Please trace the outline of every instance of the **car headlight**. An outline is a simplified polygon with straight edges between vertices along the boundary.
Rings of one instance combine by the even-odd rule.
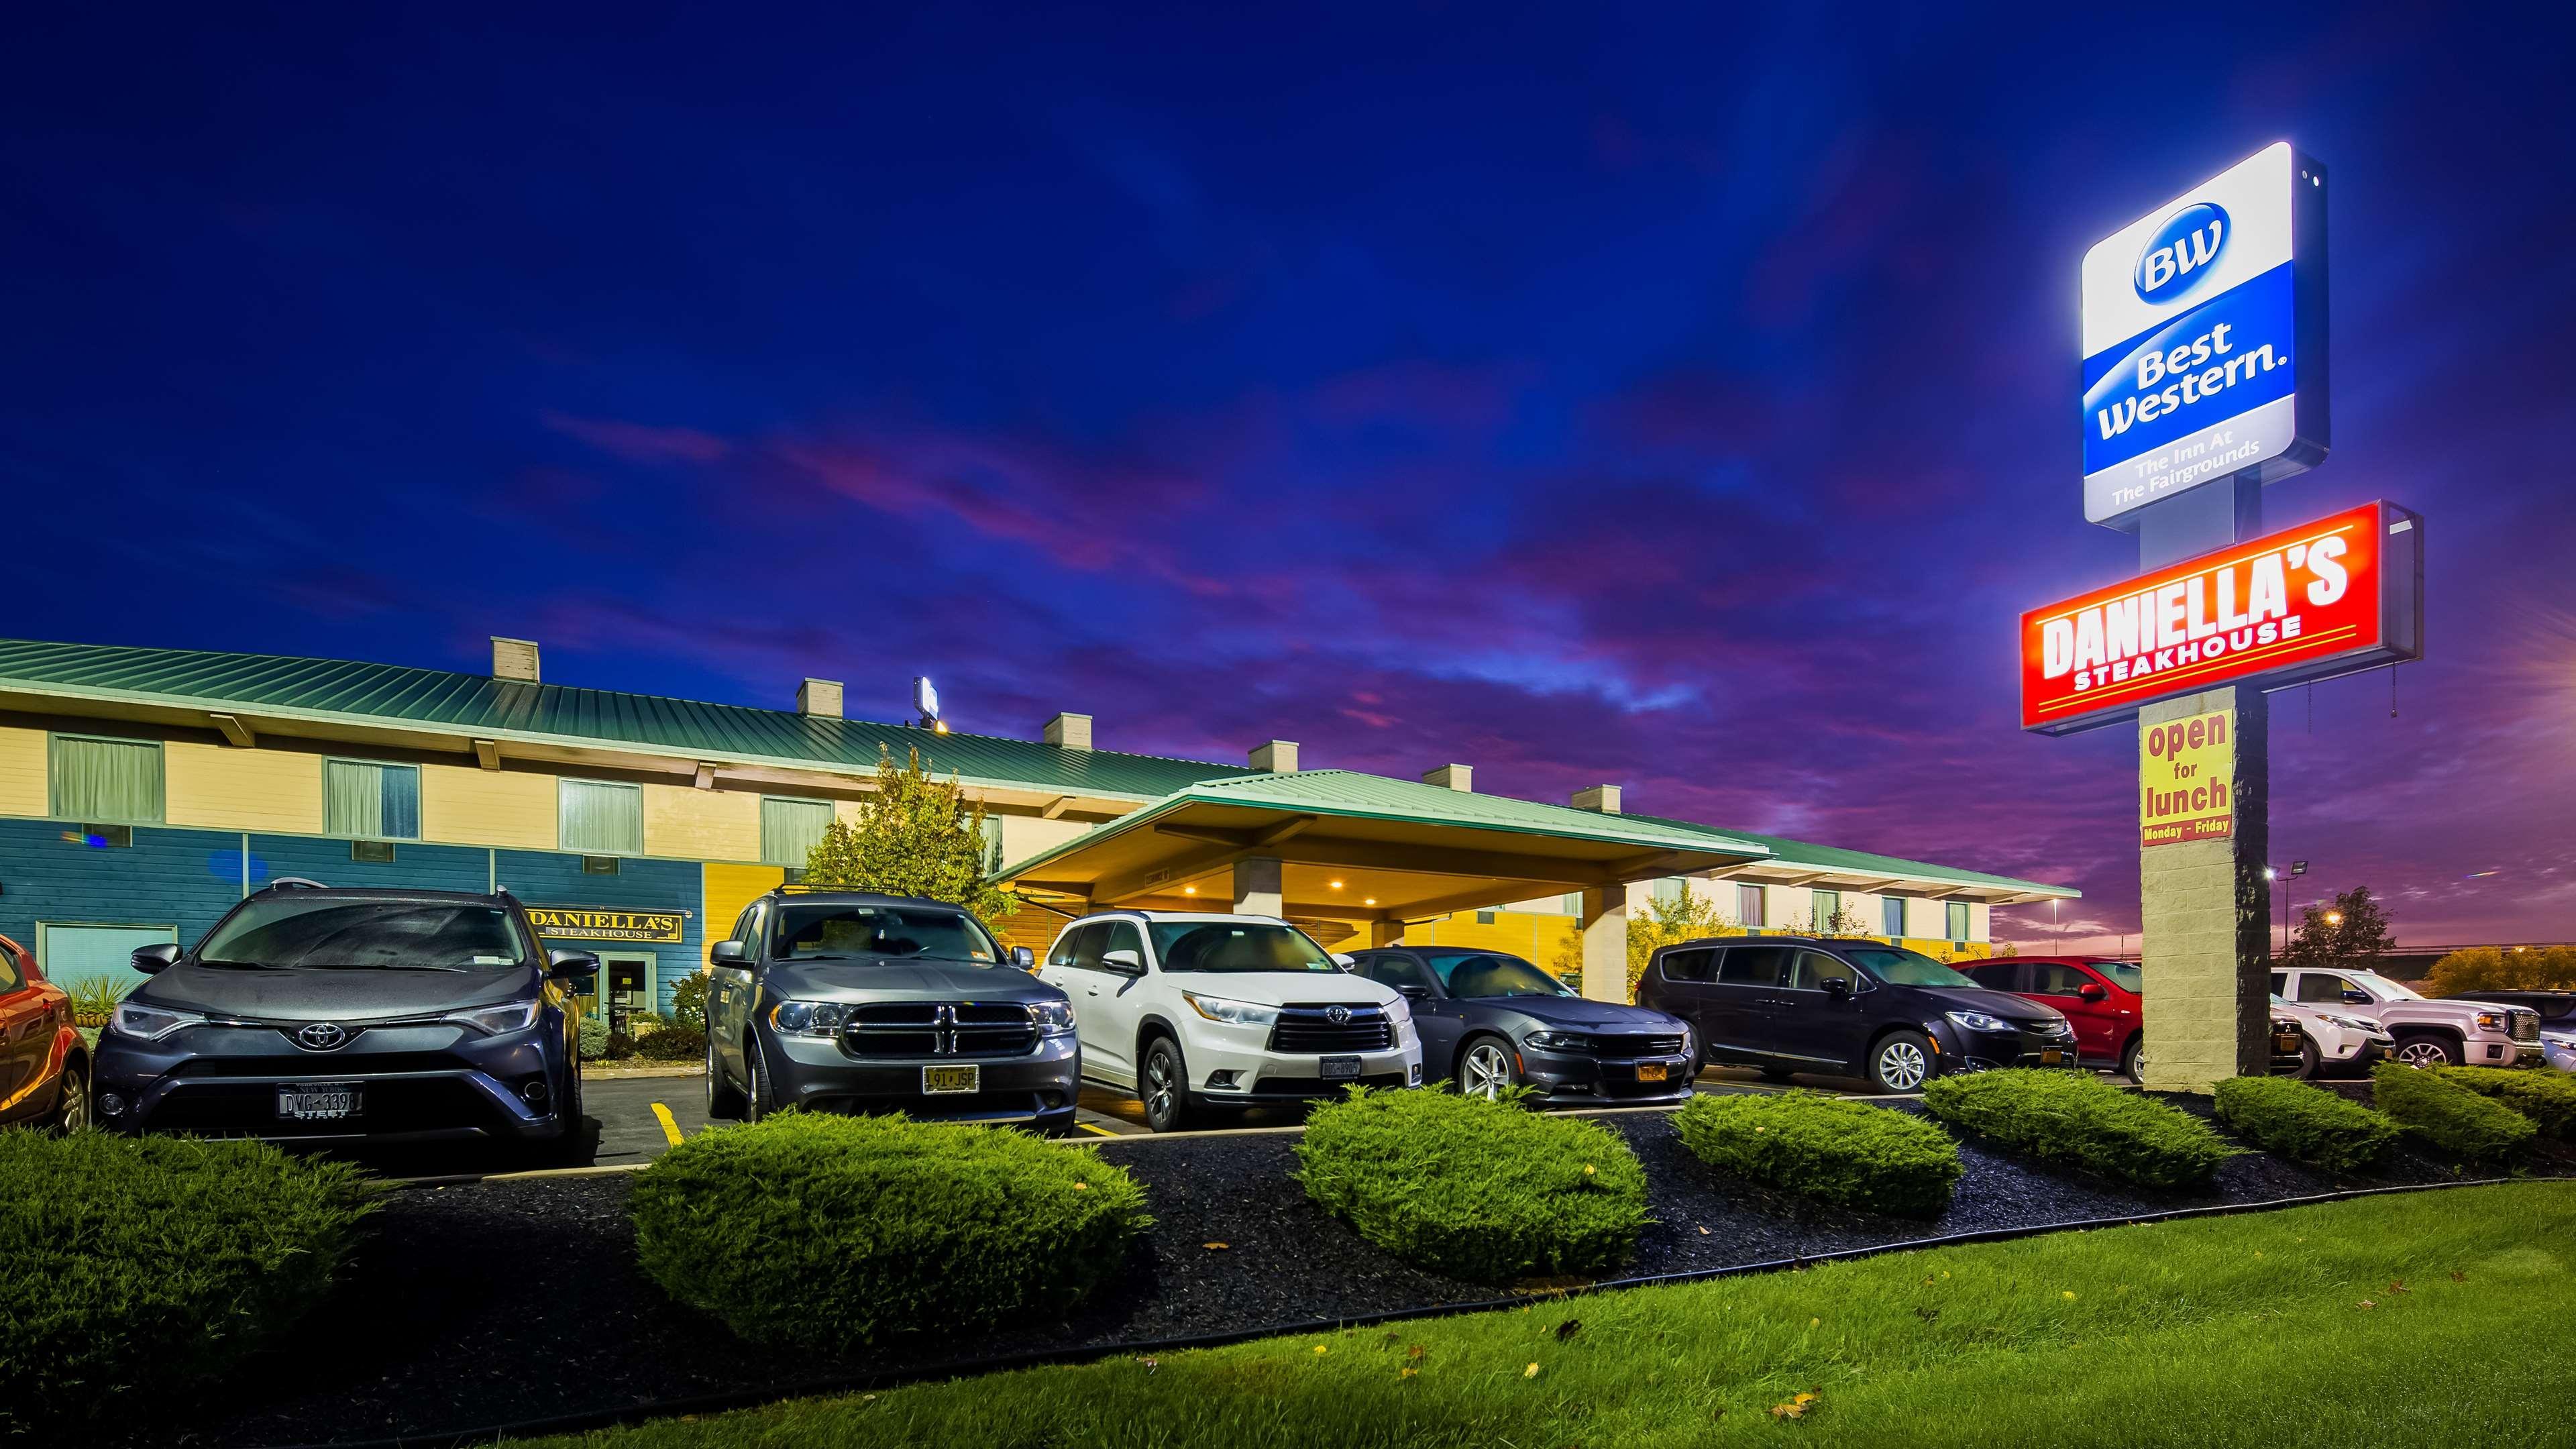
[[[770,1019],[774,1029],[784,1034],[825,1038],[836,1036],[847,1018],[849,1008],[843,1003],[791,1000],[778,1002],[771,1010]]]
[[[1382,1007],[1392,1024],[1400,1028],[1410,1024],[1411,1019],[1409,1001],[1400,994]]]
[[[2005,1032],[2015,1030],[2009,1022],[1985,1013],[1973,1011],[1949,1011],[1944,1015],[1955,1026],[1965,1030],[1984,1032]]]
[[[1209,1020],[1230,1025],[1267,1026],[1277,1023],[1280,1008],[1205,996],[1186,991],[1182,993],[1185,1001],[1203,1017]]]
[[[467,1025],[490,1034],[502,1034],[526,1029],[535,1024],[543,1005],[539,999],[523,1001],[447,1013],[441,1020]]]
[[[2510,1017],[2506,1013],[2481,1011],[2476,1014],[2475,1021],[2479,1030],[2502,1033],[2510,1030]]]
[[[1029,1009],[1032,1020],[1042,1036],[1055,1037],[1071,1034],[1075,1031],[1075,1015],[1073,1005],[1068,1001],[1041,1001],[1030,1003]]]
[[[1588,1036],[1579,1033],[1548,1031],[1536,1031],[1528,1034],[1524,1039],[1524,1045],[1533,1049],[1567,1051],[1583,1051],[1591,1048],[1592,1042]]]
[[[187,1027],[204,1023],[207,1019],[198,1013],[154,1007],[129,1001],[118,1005],[110,1019],[109,1030],[143,1041],[157,1041]]]

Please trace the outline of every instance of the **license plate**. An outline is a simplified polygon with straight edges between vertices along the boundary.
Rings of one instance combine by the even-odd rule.
[[[361,1109],[361,1094],[358,1084],[352,1083],[280,1085],[277,1090],[277,1114],[280,1119],[303,1121],[340,1119],[357,1116]]]
[[[1325,1080],[1356,1079],[1361,1075],[1361,1058],[1355,1055],[1349,1056],[1327,1056],[1320,1058],[1320,1076]]]
[[[1636,1069],[1637,1080],[1644,1082],[1660,1082],[1666,1080],[1668,1069],[1666,1063],[1639,1063]]]
[[[956,1066],[929,1066],[923,1068],[923,1093],[928,1094],[965,1094],[978,1092],[980,1088],[980,1067],[972,1065]]]
[[[2053,1048],[2042,1049],[2040,1054],[2042,1066],[2056,1066],[2062,1063],[2064,1054],[2061,1049]]]
[[[2300,1038],[2294,1034],[2275,1037],[2275,1046],[2277,1051],[2285,1055],[2297,1054],[2301,1051]]]

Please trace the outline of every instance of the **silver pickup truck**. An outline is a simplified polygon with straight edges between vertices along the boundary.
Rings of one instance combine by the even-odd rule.
[[[2357,1014],[2377,1021],[2394,1040],[2393,1059],[2416,1066],[2457,1065],[2512,1066],[2537,1062],[2543,1053],[2539,1014],[2527,1008],[2473,1001],[2426,998],[2403,984],[2369,970],[2349,968],[2290,968],[2271,972],[2273,993],[2300,1005],[2354,1008]]]

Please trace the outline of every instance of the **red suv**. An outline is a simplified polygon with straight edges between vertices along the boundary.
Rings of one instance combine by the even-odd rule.
[[[2013,993],[2058,1009],[2074,1026],[2080,1060],[2115,1065],[2122,1074],[2136,1080],[2142,1041],[2141,972],[2136,964],[2103,958],[2065,956],[2010,958],[1963,965],[1959,969],[1983,986]]]
[[[76,1026],[68,992],[45,979],[29,952],[10,939],[0,935],[0,1126],[32,1122],[71,1131],[90,1126],[88,1053]]]

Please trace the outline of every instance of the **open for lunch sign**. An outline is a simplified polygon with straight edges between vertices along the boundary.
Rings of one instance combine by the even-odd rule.
[[[2221,710],[2145,727],[2142,733],[2140,842],[2148,846],[2227,838],[2233,833],[2235,780],[2234,710]]]

